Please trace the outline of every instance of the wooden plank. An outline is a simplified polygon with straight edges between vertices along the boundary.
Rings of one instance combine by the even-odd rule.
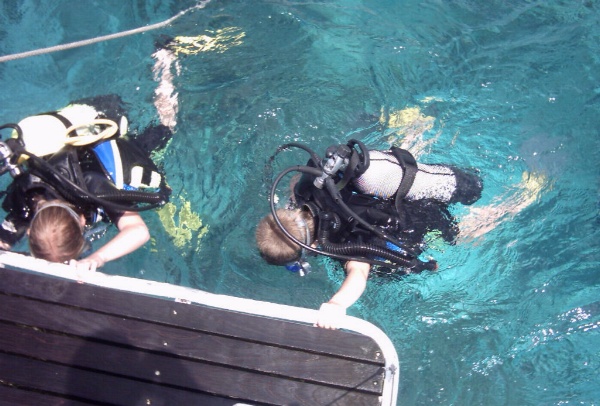
[[[42,359],[57,365],[69,365],[73,368],[124,377],[130,380],[148,382],[204,392],[209,392],[252,401],[280,404],[288,404],[292,398],[296,404],[310,405],[331,402],[338,398],[352,400],[352,404],[376,404],[377,394],[352,393],[344,389],[325,388],[312,384],[290,381],[285,378],[239,370],[234,366],[222,366],[198,362],[194,360],[177,358],[169,355],[143,351],[141,352],[134,348],[117,346],[89,339],[56,334],[23,326],[4,324],[0,336],[0,347],[6,352],[15,355],[24,355],[30,358]],[[53,387],[53,392],[68,393],[68,387]],[[2,376],[2,380],[10,379]],[[232,387],[231,382],[237,382]]]
[[[13,406],[17,405],[22,406],[37,406],[41,405],[48,406],[89,406],[90,403],[77,401],[72,399],[68,399],[62,396],[57,396],[49,394],[29,391],[13,386],[7,386],[0,384],[0,406]]]
[[[199,331],[209,331],[214,334],[255,340],[283,347],[296,348],[372,362],[382,366],[384,362],[377,344],[368,337],[344,331],[310,328],[293,322],[281,323],[280,321],[258,316],[243,314],[201,306],[189,305],[146,296],[88,285],[79,284],[75,282],[31,273],[17,272],[0,268],[0,279],[4,282],[2,288],[7,293],[24,295],[44,300],[53,301],[107,313],[184,327]]]
[[[85,311],[80,309],[13,296],[0,295],[0,305],[3,310],[1,318],[6,321],[23,324],[67,334],[115,343],[122,346],[131,346],[148,351],[156,351],[222,365],[235,364],[236,368],[254,371],[340,387],[350,388],[379,394],[384,377],[382,367],[376,365],[353,362],[320,354],[310,353],[208,334],[109,315]]]
[[[211,394],[231,405],[235,403],[297,405],[379,405],[384,377],[384,362],[378,346],[371,338],[344,331],[329,331],[297,323],[195,305],[85,284],[50,276],[0,268],[0,385],[21,400],[14,404],[47,404],[64,397],[94,404],[114,403],[106,398],[112,396],[115,404],[127,404],[133,399],[122,396],[126,393],[141,394],[154,404],[168,395],[168,404],[213,404]],[[98,384],[103,388],[117,387],[120,392],[96,397]],[[79,391],[73,391],[68,384],[70,374],[81,379]],[[189,396],[205,396],[205,400],[197,401]],[[39,396],[48,397],[47,402],[34,400]]]
[[[42,361],[38,360],[0,353],[0,362],[3,366],[0,372],[0,379],[4,382],[8,382],[22,389],[26,388],[37,391],[32,395],[36,397],[40,392],[52,395],[56,397],[67,394],[69,398],[82,402],[88,402],[96,404],[135,405],[198,405],[231,406],[235,403],[231,400],[202,393],[182,390],[177,388],[126,379]],[[31,402],[31,397],[24,397],[27,403]],[[57,393],[57,388],[64,390]]]

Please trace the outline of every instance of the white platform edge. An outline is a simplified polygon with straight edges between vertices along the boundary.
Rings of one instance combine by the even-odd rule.
[[[150,295],[185,303],[196,303],[215,308],[309,324],[314,324],[318,316],[318,310],[297,307],[224,295],[214,294],[201,290],[159,282],[114,275],[108,275],[101,272],[78,271],[67,265],[52,263],[21,254],[0,250],[0,265],[44,274],[102,287]],[[382,351],[385,361],[385,369],[384,388],[380,404],[384,406],[395,406],[397,401],[400,373],[398,356],[393,344],[387,335],[380,329],[367,321],[351,316],[345,316],[340,323],[340,328],[371,337],[378,345]]]

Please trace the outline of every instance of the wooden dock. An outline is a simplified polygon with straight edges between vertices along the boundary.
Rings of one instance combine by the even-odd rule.
[[[325,330],[314,327],[305,321],[315,316],[314,311],[299,308],[300,321],[284,319],[283,314],[295,312],[290,307],[223,296],[170,285],[97,273],[77,274],[60,265],[48,274],[14,267],[2,251],[0,258],[0,405],[356,405],[395,405],[398,381],[397,356],[394,349],[384,348],[371,336],[345,330]],[[222,308],[222,303],[233,303],[234,310]],[[269,307],[276,307],[275,315],[269,317]],[[36,262],[37,267],[45,268],[44,264]],[[70,275],[62,278],[60,271]]]

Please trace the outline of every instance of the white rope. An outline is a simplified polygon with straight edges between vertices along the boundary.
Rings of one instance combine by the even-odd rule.
[[[164,27],[168,25],[188,12],[194,9],[200,9],[210,2],[210,0],[203,0],[196,5],[180,12],[176,15],[162,22],[134,29],[88,39],[35,50],[2,56],[0,56],[0,63],[54,52],[70,49],[119,38],[153,30]]]

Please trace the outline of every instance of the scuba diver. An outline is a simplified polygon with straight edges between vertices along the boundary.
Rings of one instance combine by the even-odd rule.
[[[287,168],[278,175],[271,188],[271,212],[258,223],[255,236],[260,254],[269,264],[283,266],[290,271],[305,275],[311,271],[306,256],[310,253],[328,256],[345,262],[346,277],[341,287],[328,302],[322,304],[317,325],[324,328],[336,328],[336,318],[345,315],[346,309],[356,302],[365,290],[369,273],[402,275],[437,269],[437,263],[433,260],[424,261],[419,258],[424,249],[423,242],[426,232],[437,231],[448,243],[453,243],[458,233],[458,227],[448,208],[450,204],[459,203],[469,205],[480,199],[483,186],[480,177],[473,172],[446,165],[417,163],[414,157],[406,150],[394,147],[386,151],[368,150],[362,142],[352,139],[346,144],[328,147],[324,159],[300,142],[282,145],[271,158],[271,163],[279,152],[294,147],[305,150],[311,156],[307,165]],[[295,176],[292,181],[293,194],[285,209],[276,209],[276,189],[282,178],[293,172],[300,172],[302,177]]]
[[[149,231],[139,212],[159,207],[168,201],[171,190],[167,185],[164,176],[150,158],[150,150],[163,148],[171,135],[170,129],[162,125],[149,127],[134,139],[126,138],[128,124],[122,100],[118,96],[107,95],[77,101],[60,110],[28,117],[16,124],[4,124],[0,129],[12,130],[11,137],[0,142],[0,175],[9,172],[14,179],[5,192],[2,207],[7,215],[0,228],[0,248],[9,250],[27,234],[31,253],[34,257],[61,263],[68,263],[82,270],[95,270],[110,261],[135,251],[149,240]],[[93,253],[86,238],[99,222],[114,223],[119,231],[112,239]]]

